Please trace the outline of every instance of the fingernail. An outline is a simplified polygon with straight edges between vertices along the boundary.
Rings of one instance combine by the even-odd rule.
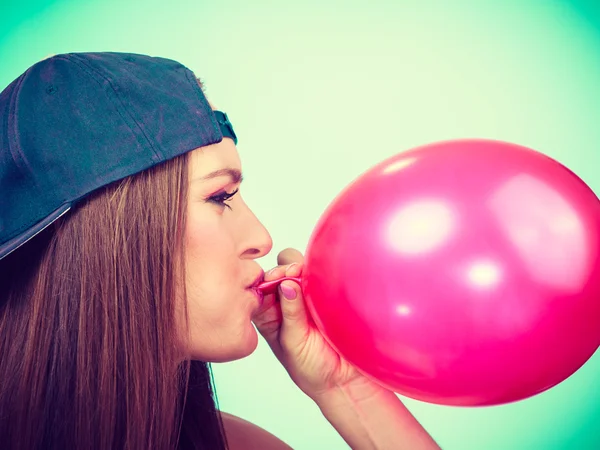
[[[283,295],[286,299],[291,300],[295,299],[297,294],[296,293],[295,289],[292,288],[282,283],[280,286]]]
[[[279,267],[277,267],[270,269],[265,275],[265,277],[273,274],[278,268]]]
[[[287,265],[286,272],[293,267],[298,265],[297,263],[294,263],[290,264],[288,267]]]

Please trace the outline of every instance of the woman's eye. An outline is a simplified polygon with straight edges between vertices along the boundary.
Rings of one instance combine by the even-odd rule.
[[[226,202],[228,201],[238,192],[239,188],[234,191],[234,192],[230,193],[224,192],[220,193],[209,198],[208,201],[228,208],[231,210],[231,208]]]

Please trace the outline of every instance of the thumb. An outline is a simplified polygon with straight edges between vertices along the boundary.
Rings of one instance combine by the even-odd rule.
[[[280,333],[280,342],[288,351],[304,344],[309,333],[310,329],[305,302],[300,287],[295,283],[291,281],[285,281],[280,284],[280,290],[282,321]]]

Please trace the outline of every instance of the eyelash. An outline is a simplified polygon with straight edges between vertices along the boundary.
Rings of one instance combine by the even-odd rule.
[[[230,193],[224,192],[211,197],[207,200],[209,201],[216,204],[227,207],[231,210],[232,209],[226,202],[230,200],[233,196],[238,193],[239,189],[239,188],[234,191],[235,192]]]

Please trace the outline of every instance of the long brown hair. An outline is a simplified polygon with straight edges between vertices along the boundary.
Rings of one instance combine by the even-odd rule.
[[[82,201],[76,208],[24,246],[0,261],[0,447],[4,449],[212,449],[225,449],[226,442],[220,414],[215,405],[210,367],[199,361],[178,362],[176,286],[184,287],[183,231],[185,227],[188,174],[188,155],[183,155],[106,187]]]

